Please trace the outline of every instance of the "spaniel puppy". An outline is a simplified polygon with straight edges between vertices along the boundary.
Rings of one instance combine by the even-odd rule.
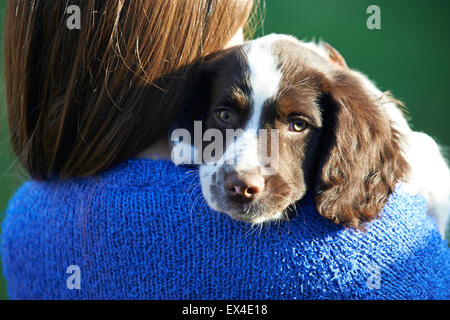
[[[428,202],[430,213],[435,216],[443,234],[450,207],[450,172],[437,144],[427,135],[412,131],[392,97],[381,92],[362,74],[349,69],[337,51],[327,45],[302,42],[292,37],[283,35],[270,35],[208,57],[200,66],[193,92],[175,126],[193,131],[193,120],[201,121],[201,132],[205,133],[202,140],[222,139],[223,148],[215,150],[209,158],[204,156],[207,145],[192,144],[200,158],[200,177],[203,195],[209,206],[234,218],[251,223],[259,223],[287,218],[297,202],[307,194],[313,198],[318,212],[324,217],[342,225],[356,227],[377,217],[398,184],[409,192],[422,194]],[[179,153],[178,144],[172,152]],[[232,140],[228,138],[233,131]]]

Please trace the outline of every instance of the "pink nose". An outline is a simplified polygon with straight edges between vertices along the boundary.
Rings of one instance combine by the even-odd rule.
[[[227,177],[226,182],[226,188],[232,192],[236,194],[241,196],[246,199],[251,199],[255,197],[255,196],[263,191],[265,186],[265,180],[261,175],[257,174],[243,174],[239,175],[238,173],[232,173]]]

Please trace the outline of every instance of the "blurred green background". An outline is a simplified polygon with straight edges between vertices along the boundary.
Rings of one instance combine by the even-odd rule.
[[[370,0],[267,0],[264,27],[259,31],[258,35],[274,32],[292,34],[302,39],[323,39],[330,43],[342,53],[351,67],[359,70],[370,76],[382,90],[389,90],[408,107],[413,129],[426,132],[435,138],[443,145],[450,145],[450,137],[448,122],[450,118],[449,85],[448,78],[450,74],[450,43],[449,39],[450,23],[450,0],[386,0],[382,1]],[[10,152],[8,142],[5,109],[3,66],[3,46],[2,46],[0,73],[0,211],[4,212],[8,200],[16,189],[25,178],[13,164],[14,159]],[[367,6],[377,4],[381,9],[381,30],[367,30],[366,21],[369,16],[366,12]],[[5,0],[0,0],[0,30],[3,35],[3,21]],[[4,280],[0,277],[0,299],[7,299]]]

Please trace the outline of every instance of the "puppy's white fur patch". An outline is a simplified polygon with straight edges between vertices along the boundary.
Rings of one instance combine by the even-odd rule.
[[[272,46],[274,41],[278,40],[278,37],[267,36],[250,42],[245,45],[243,49],[248,68],[248,75],[251,92],[252,102],[250,118],[245,127],[242,135],[236,140],[235,145],[230,145],[231,154],[229,153],[225,156],[236,159],[236,169],[241,171],[258,169],[261,165],[258,155],[258,133],[260,126],[261,117],[263,112],[264,104],[277,96],[282,76],[281,70],[279,70],[277,57],[272,52]]]
[[[281,72],[278,67],[278,60],[272,52],[272,46],[277,37],[264,37],[251,42],[244,47],[244,52],[246,56],[249,72],[250,87],[252,91],[252,96],[253,104],[251,117],[246,127],[246,130],[253,130],[257,131],[259,128],[261,115],[263,110],[264,103],[277,95],[279,88],[282,76]]]

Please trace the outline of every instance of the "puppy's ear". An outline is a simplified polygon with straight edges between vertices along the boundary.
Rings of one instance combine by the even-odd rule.
[[[328,55],[330,60],[335,64],[345,69],[349,69],[347,64],[344,58],[337,49],[336,49],[328,43],[324,42],[321,43],[323,44],[321,44]]]
[[[194,140],[197,130],[202,137],[203,133],[203,127],[210,103],[211,83],[211,77],[205,61],[200,61],[193,66],[186,97],[179,111],[175,120],[170,127],[168,139],[172,150],[172,161],[176,164],[200,164],[199,156],[201,152],[196,145]]]
[[[343,71],[333,76],[332,80],[323,80],[323,94],[321,103],[324,122],[322,146],[327,146],[323,151],[322,165],[316,187],[315,202],[318,212],[323,216],[337,223],[358,228],[361,223],[375,218],[382,210],[389,196],[394,190],[396,184],[407,176],[409,167],[402,154],[402,138],[382,109],[380,102],[367,91],[357,76],[350,71]]]
[[[211,90],[211,83],[208,70],[204,62],[198,62],[193,66],[189,81],[189,85],[185,99],[180,109],[174,122],[172,123],[169,135],[176,129],[185,129],[189,131],[193,134],[193,126],[195,121],[203,121],[209,106],[209,97]]]

